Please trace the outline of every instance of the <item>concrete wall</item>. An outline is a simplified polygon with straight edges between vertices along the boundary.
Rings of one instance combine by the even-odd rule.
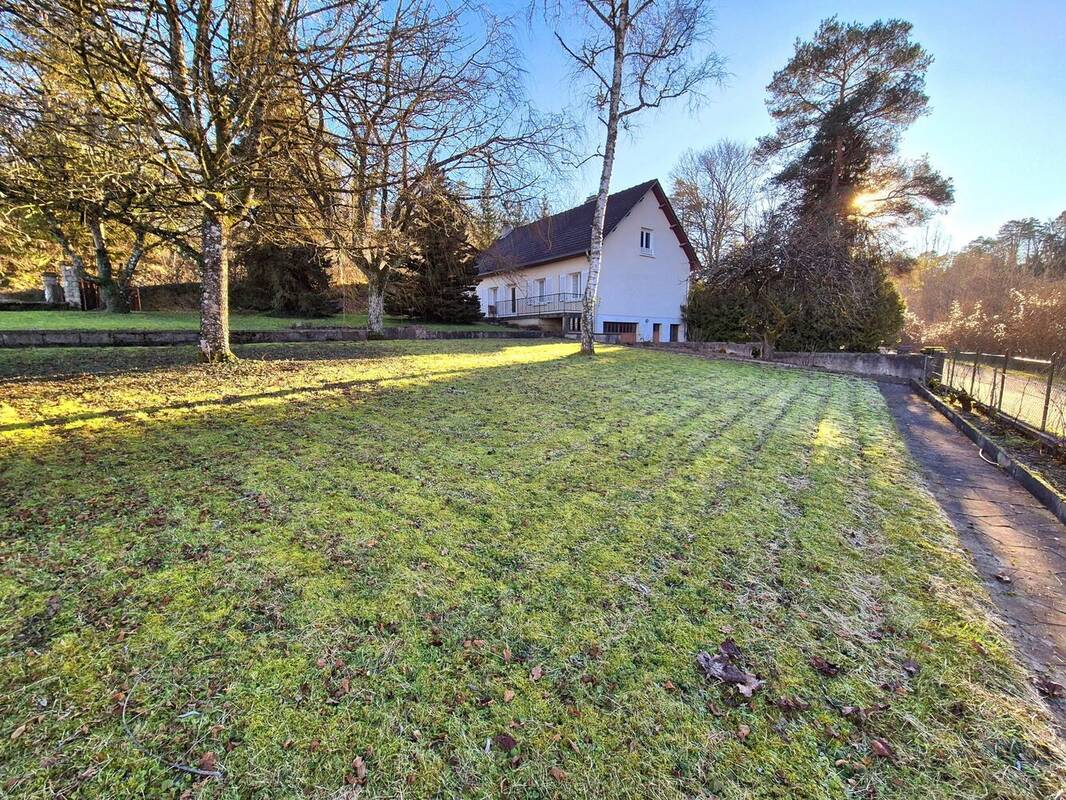
[[[808,353],[776,351],[773,355],[773,361],[823,369],[829,371],[850,374],[901,383],[908,383],[913,380],[921,383],[925,381],[928,357],[922,354],[899,355],[895,354],[833,352],[817,353]]]
[[[895,383],[923,382],[929,375],[942,370],[942,357],[919,354],[900,355],[896,354],[833,352],[815,353],[775,351],[769,363],[780,363],[860,376]],[[681,345],[666,345],[672,349],[712,356],[729,356],[751,360],[761,348],[760,342],[688,342]]]
[[[649,190],[605,239],[603,264],[601,269],[595,333],[602,333],[604,321],[637,323],[637,341],[652,341],[654,323],[661,324],[661,341],[668,340],[671,323],[679,325],[681,341],[685,341],[685,327],[680,313],[687,297],[690,264],[653,192]],[[486,277],[479,284],[477,292],[484,313],[491,301],[491,287],[497,287],[497,303],[509,302],[511,286],[515,286],[518,298],[536,296],[536,281],[545,279],[544,293],[548,295],[574,291],[573,275],[578,274],[576,299],[584,292],[588,270],[587,257],[579,256],[544,265]],[[652,253],[641,253],[640,233],[643,228],[652,231]],[[559,321],[533,320],[544,328],[559,328]]]
[[[198,343],[199,335],[197,331],[107,331],[70,330],[66,331],[0,331],[0,348],[29,347],[85,347],[190,345]],[[369,338],[366,330],[353,328],[307,328],[265,331],[231,331],[232,344],[349,341],[365,341]],[[385,328],[383,339],[490,339],[541,338],[546,335],[539,332],[502,329],[498,331],[456,331],[427,329],[420,326]]]

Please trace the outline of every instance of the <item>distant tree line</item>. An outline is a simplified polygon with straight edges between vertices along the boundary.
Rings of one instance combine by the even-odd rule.
[[[916,343],[996,353],[1010,352],[1037,357],[1066,354],[1066,211],[1043,223],[1031,218],[1006,222],[994,236],[979,237],[957,252],[941,254],[931,250],[918,258],[913,269],[898,282],[907,303],[906,337]]]

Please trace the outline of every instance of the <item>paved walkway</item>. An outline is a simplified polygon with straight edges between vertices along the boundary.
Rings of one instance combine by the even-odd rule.
[[[881,384],[889,409],[913,457],[923,469],[932,492],[953,523],[1008,626],[1013,639],[1034,675],[1066,686],[1066,527],[1013,479],[981,458],[975,445],[946,418],[906,386]],[[1066,737],[1066,699],[1049,700],[1048,705],[1059,721],[1060,733]]]

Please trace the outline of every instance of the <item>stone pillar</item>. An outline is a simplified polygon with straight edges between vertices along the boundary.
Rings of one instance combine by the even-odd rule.
[[[62,296],[59,285],[57,274],[53,272],[46,272],[42,274],[45,302],[49,304],[58,304],[62,302]]]
[[[78,278],[76,271],[68,263],[61,266],[61,278],[63,293],[67,304],[72,307],[80,309],[82,304]]]

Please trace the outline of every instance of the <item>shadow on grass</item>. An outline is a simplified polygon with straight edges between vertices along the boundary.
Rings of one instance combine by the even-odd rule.
[[[205,367],[193,346],[166,346],[162,347],[50,348],[0,349],[0,384],[49,383],[85,376],[105,378],[156,372],[182,366]],[[417,341],[420,347],[438,347],[442,353],[456,352],[455,348],[476,343],[483,348],[478,352],[504,351],[509,347],[554,344],[556,340],[527,340],[525,345],[515,345],[516,340],[502,339],[451,340],[374,340],[370,342],[328,342],[264,343],[233,346],[233,351],[241,361],[284,361],[307,362],[380,358],[387,355],[413,353],[404,343]]]
[[[233,406],[248,402],[379,386],[387,383],[416,381],[423,385],[440,380],[451,380],[476,372],[490,370],[544,367],[556,363],[591,364],[594,357],[605,360],[616,357],[620,351],[608,351],[593,357],[579,354],[570,354],[544,362],[535,362],[516,365],[510,364],[459,370],[425,371],[287,387],[266,391],[241,394],[224,394],[220,396],[146,406],[91,411],[61,416],[46,417],[24,422],[0,424],[0,433],[57,426],[103,419],[123,420],[134,415],[152,415],[168,411]],[[240,348],[242,357],[248,361],[276,361],[287,360],[310,363],[327,360],[371,359],[394,353],[413,354],[410,350],[391,342],[354,345],[346,342],[335,347],[327,344],[328,350],[323,350],[321,344],[259,345]],[[205,366],[196,360],[194,350],[192,359],[178,357],[149,365],[142,363],[140,369],[123,368],[106,373],[94,372],[62,373],[42,378],[21,376],[17,383],[60,381],[72,377],[89,374],[95,377],[113,377],[140,372],[157,371],[184,365]],[[481,353],[504,352],[516,346],[508,342],[478,348]],[[453,347],[450,352],[462,352],[463,346]],[[521,348],[537,345],[517,345]],[[224,366],[215,369],[228,369]]]

